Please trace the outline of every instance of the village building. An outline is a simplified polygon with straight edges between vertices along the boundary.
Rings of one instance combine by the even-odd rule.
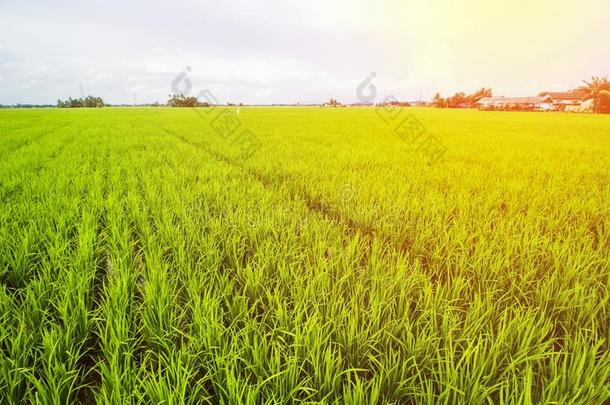
[[[541,92],[535,97],[486,97],[479,100],[475,104],[478,109],[485,110],[511,110],[534,111],[551,111],[574,112],[590,112],[592,100],[582,100],[581,96],[574,92]]]
[[[554,110],[558,111],[573,112],[579,112],[581,108],[582,101],[582,97],[576,93],[572,92],[543,92],[538,95],[541,96],[547,96],[553,99]]]
[[[513,110],[536,111],[548,111],[553,109],[554,100],[549,96],[544,96],[542,97],[486,97],[481,99],[474,104],[480,109],[491,110]]]

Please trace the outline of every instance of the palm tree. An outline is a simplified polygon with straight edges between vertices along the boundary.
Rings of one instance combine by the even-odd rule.
[[[585,85],[578,88],[577,91],[578,93],[583,95],[585,99],[594,99],[594,113],[600,113],[600,107],[604,99],[610,99],[610,81],[608,81],[608,77],[597,77],[593,76],[590,82],[584,81]]]
[[[434,96],[432,101],[433,105],[437,108],[445,108],[446,106],[446,101],[445,99],[441,97],[440,93],[437,92]]]
[[[476,95],[474,96],[483,98],[486,97],[491,97],[493,96],[493,92],[492,89],[483,87],[474,94]]]
[[[474,106],[477,102],[483,98],[493,97],[492,96],[493,94],[492,89],[488,89],[483,87],[479,90],[473,94],[468,96],[468,103],[469,107],[470,107]]]

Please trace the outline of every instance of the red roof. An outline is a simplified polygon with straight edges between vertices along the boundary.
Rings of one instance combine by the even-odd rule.
[[[546,97],[515,97],[511,98],[503,97],[491,97],[483,98],[476,103],[478,104],[488,104],[511,105],[527,105],[534,104],[534,105],[552,101],[548,96]]]
[[[538,95],[540,96],[549,95],[553,100],[558,101],[572,101],[576,100],[579,101],[583,98],[582,97],[576,93],[572,92],[543,92]]]

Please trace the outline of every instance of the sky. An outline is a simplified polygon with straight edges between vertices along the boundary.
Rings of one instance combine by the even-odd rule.
[[[472,92],[483,86],[492,88],[495,95],[525,96],[544,91],[561,91],[579,86],[584,78],[610,75],[610,2],[606,0],[417,0],[284,0],[132,1],[0,0],[0,104],[55,103],[57,99],[91,94],[102,97],[108,104],[166,102],[172,90],[172,82],[183,72],[191,84],[189,92],[181,79],[178,88],[194,96],[206,88],[220,102],[239,102],[257,104],[286,103],[318,103],[334,98],[344,103],[358,101],[358,86],[370,76],[376,91],[376,102],[390,95],[402,100],[430,99],[436,92],[449,96],[458,91]]]

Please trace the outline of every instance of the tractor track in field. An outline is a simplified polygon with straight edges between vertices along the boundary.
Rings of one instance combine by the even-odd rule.
[[[112,327],[109,317],[103,312],[107,291],[106,287],[118,276],[114,261],[109,232],[109,217],[108,200],[111,190],[111,174],[112,170],[126,171],[123,167],[113,167],[110,159],[111,151],[107,148],[104,155],[103,175],[104,181],[101,204],[98,220],[97,237],[99,241],[97,263],[93,284],[90,291],[91,297],[90,310],[94,317],[93,327],[86,353],[79,362],[83,388],[77,392],[76,398],[79,403],[95,403],[96,395],[103,389],[104,379],[100,366],[109,359],[106,356],[103,338],[103,330]],[[134,368],[138,368],[141,363],[144,349],[134,342],[141,342],[138,313],[136,309],[142,301],[141,293],[135,285],[131,296],[128,316],[132,325],[129,331],[129,339],[134,345]],[[122,201],[121,216],[125,221],[125,225],[129,228],[130,250],[129,254],[133,260],[133,272],[141,270],[141,263],[139,256],[142,249],[142,244],[138,237],[132,220],[129,215],[125,201],[127,197],[127,188],[121,191],[120,200]],[[137,283],[139,275],[134,273],[133,282]],[[127,316],[124,312],[121,316]]]
[[[132,254],[134,255],[133,271],[136,285],[134,291],[133,304],[137,308],[133,311],[132,320],[137,325],[137,331],[133,338],[139,342],[135,350],[134,362],[135,366],[140,367],[147,353],[158,353],[153,339],[149,341],[143,332],[145,325],[145,311],[151,309],[146,306],[145,295],[148,283],[155,280],[149,280],[149,274],[146,263],[146,250],[144,244],[147,239],[158,246],[161,251],[162,261],[171,268],[180,267],[181,263],[175,254],[175,248],[165,236],[160,228],[161,213],[158,208],[150,204],[151,191],[161,198],[160,203],[164,204],[168,202],[161,189],[157,188],[158,183],[147,181],[143,167],[134,168],[132,172],[135,181],[129,188],[137,197],[137,208],[142,218],[138,220],[134,217],[130,217]],[[188,307],[188,290],[182,278],[178,277],[173,288],[172,304],[176,313]],[[168,170],[174,179],[179,179],[180,175],[176,171],[177,166],[175,161],[169,158],[167,153],[161,151],[157,156],[164,170]],[[146,357],[146,368],[154,369],[162,364],[162,355],[158,357]],[[196,372],[203,379],[212,372],[203,365],[197,365]],[[184,343],[182,336],[172,336],[174,348],[181,348]],[[216,395],[214,386],[206,384],[206,393]],[[147,164],[158,164],[152,158]],[[146,225],[147,229],[142,226],[140,220]],[[187,324],[179,327],[188,328]],[[178,215],[177,220],[181,221]]]
[[[89,311],[94,317],[92,330],[89,336],[84,353],[79,360],[79,377],[82,388],[76,391],[75,398],[78,403],[95,403],[95,391],[101,387],[102,379],[98,365],[103,357],[100,336],[96,329],[100,328],[98,317],[99,308],[103,297],[103,287],[108,276],[112,271],[112,264],[106,234],[107,229],[106,208],[104,203],[107,199],[109,191],[109,173],[110,169],[109,150],[105,150],[102,160],[101,169],[104,181],[102,187],[102,202],[97,216],[96,239],[99,243],[96,254],[96,267],[89,293],[90,297]]]
[[[175,254],[175,247],[162,235],[162,231],[159,227],[160,213],[148,204],[150,199],[146,188],[152,184],[146,182],[144,174],[141,170],[134,170],[134,175],[136,179],[136,192],[139,198],[141,212],[149,228],[150,235],[162,251],[162,260],[171,268],[172,266],[179,267],[181,263]],[[146,285],[149,281],[145,262],[146,260],[144,247],[141,242],[143,238],[139,235],[145,231],[138,223],[134,223],[134,229],[131,236],[137,240],[137,250],[139,255],[137,262],[139,266],[137,280],[136,294],[134,299],[142,301],[142,304],[135,313],[135,321],[140,322],[141,326],[137,329],[142,330],[143,326],[144,307],[143,296]],[[178,312],[182,310],[190,310],[188,304],[188,289],[183,279],[179,276],[175,281],[175,285],[173,289],[173,301],[174,309]],[[179,179],[180,175],[176,171],[177,166],[175,161],[170,159],[165,151],[156,156],[162,161],[163,168],[168,170],[174,179]],[[146,352],[156,352],[155,346],[142,337],[142,346],[138,348],[138,353],[143,357]],[[196,372],[200,379],[205,379],[211,372],[204,364],[196,366]],[[180,348],[184,344],[182,336],[173,336],[173,343],[176,348]],[[217,396],[215,389],[212,384],[205,384],[208,395]],[[160,365],[161,358],[153,359],[149,356],[148,361]],[[191,252],[190,255],[195,255],[197,263],[199,258],[198,252]],[[155,189],[158,196],[165,196],[159,189]],[[182,220],[178,214],[176,218],[179,224]],[[160,203],[165,204],[168,199],[162,199]],[[189,324],[180,327],[188,328]]]
[[[103,377],[99,366],[106,360],[101,333],[103,329],[108,327],[108,319],[102,311],[105,300],[106,286],[116,277],[116,273],[112,250],[109,239],[109,212],[107,204],[111,189],[111,172],[113,168],[110,156],[112,152],[106,148],[101,169],[104,179],[97,223],[97,240],[99,241],[95,273],[90,292],[90,312],[94,318],[92,330],[85,353],[79,361],[83,388],[77,392],[76,398],[79,403],[93,403],[97,393],[103,388]],[[141,245],[139,239],[135,238],[134,230],[130,228],[130,234],[132,250],[131,254],[135,264],[138,260],[138,252]],[[136,287],[131,300],[132,306],[137,306],[140,298]],[[123,207],[122,216],[126,217],[127,226],[133,228],[125,207]],[[136,334],[129,337],[135,341],[139,341],[140,336]],[[114,166],[114,170],[124,171],[126,169]],[[138,365],[140,360],[137,355],[134,361]],[[126,195],[121,194],[121,200],[125,199]]]
[[[303,203],[309,212],[313,214],[318,215],[339,226],[344,230],[344,234],[350,238],[361,238],[364,242],[366,249],[359,263],[360,267],[366,267],[373,250],[375,240],[377,239],[381,241],[382,246],[391,247],[402,253],[408,253],[410,245],[406,244],[401,245],[396,243],[389,238],[376,233],[372,227],[364,227],[355,220],[342,214],[331,206],[318,201],[308,194],[295,192],[287,198],[293,201]],[[189,139],[177,132],[163,127],[160,127],[142,118],[131,115],[134,119],[152,126],[177,139],[209,155],[218,161],[239,169],[243,173],[251,177],[268,189],[276,190],[283,185],[291,185],[289,181],[275,179],[264,175],[242,164],[219,153],[208,146],[193,141]],[[421,263],[426,266],[426,262]]]

